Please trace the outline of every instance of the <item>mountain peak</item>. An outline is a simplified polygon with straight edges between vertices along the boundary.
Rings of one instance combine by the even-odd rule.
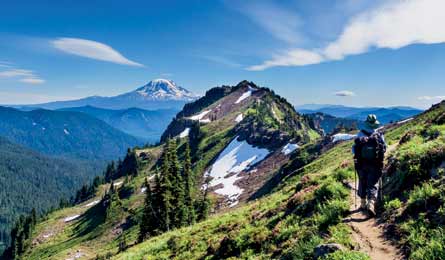
[[[152,99],[161,99],[166,100],[164,99],[181,100],[187,100],[187,101],[196,99],[196,95],[186,89],[176,85],[174,81],[166,79],[156,79],[151,81],[145,85],[137,89],[135,92],[139,95],[145,98]]]

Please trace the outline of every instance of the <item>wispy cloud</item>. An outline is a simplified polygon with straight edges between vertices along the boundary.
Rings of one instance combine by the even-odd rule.
[[[347,90],[341,90],[343,91],[338,91],[334,93],[335,96],[344,97],[348,97],[355,96],[355,93],[351,91]]]
[[[38,78],[22,78],[24,79],[20,79],[19,81],[24,83],[31,84],[41,84],[45,83],[45,80]]]
[[[0,61],[0,68],[10,68],[12,67],[12,63],[5,61]]]
[[[439,100],[445,100],[445,96],[421,96],[417,98],[419,99],[417,100],[429,101],[434,100],[438,101]]]
[[[41,84],[45,83],[45,80],[39,77],[33,70],[19,69],[12,68],[11,66],[7,66],[8,70],[0,71],[0,79],[16,79],[21,82],[29,84]]]
[[[175,74],[171,73],[161,73],[160,76],[163,77],[168,78],[173,76]]]
[[[50,42],[55,48],[67,53],[92,59],[110,62],[119,64],[132,66],[143,67],[144,65],[140,63],[130,60],[117,51],[111,47],[103,43],[98,42],[84,39],[74,38],[59,38]]]
[[[27,91],[14,92],[10,91],[0,91],[0,104],[6,105],[7,104],[11,105],[26,104],[36,104],[48,102],[53,101],[68,100],[72,100],[76,98],[80,98],[81,97],[63,96],[56,96],[48,95],[45,93],[34,93]]]
[[[198,57],[200,57],[211,62],[221,64],[230,67],[238,68],[242,66],[241,64],[234,61],[228,58],[222,56],[208,55],[202,55]]]
[[[278,5],[276,2],[252,1],[246,1],[242,2],[236,2],[236,4],[231,4],[235,9],[245,15],[256,24],[261,27],[271,35],[276,38],[285,42],[294,44],[300,42],[303,37],[299,30],[302,25],[302,20],[296,13],[283,6]]]
[[[442,25],[445,24],[445,15],[442,14],[445,9],[445,1],[441,0],[397,0],[388,2],[376,8],[361,13],[351,19],[337,39],[320,49],[303,50],[299,49],[284,52],[280,55],[276,55],[259,65],[251,66],[246,69],[256,71],[278,66],[302,66],[336,60],[341,60],[348,56],[362,54],[367,52],[374,48],[379,48],[398,49],[413,44],[432,44],[445,42],[445,32]],[[304,53],[304,55],[295,55],[295,53]]]

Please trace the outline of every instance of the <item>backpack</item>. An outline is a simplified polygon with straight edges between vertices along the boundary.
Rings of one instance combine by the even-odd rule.
[[[360,137],[355,139],[355,155],[356,159],[367,161],[383,161],[385,150],[386,152],[386,147],[380,132],[377,132],[370,134],[364,131],[361,131],[367,136]]]

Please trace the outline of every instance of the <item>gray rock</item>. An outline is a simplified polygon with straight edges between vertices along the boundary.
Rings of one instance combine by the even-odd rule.
[[[344,247],[342,245],[334,243],[329,243],[327,244],[322,244],[317,246],[314,250],[314,259],[320,259],[327,255],[336,251],[343,251],[344,249]]]

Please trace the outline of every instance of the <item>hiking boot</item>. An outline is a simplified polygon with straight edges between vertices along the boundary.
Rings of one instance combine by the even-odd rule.
[[[368,199],[367,209],[370,214],[370,215],[375,216],[376,214],[376,203],[375,199],[370,199],[369,201]]]
[[[361,199],[360,208],[358,209],[362,210],[366,210],[367,208],[367,203],[366,199],[362,198],[364,199]]]

